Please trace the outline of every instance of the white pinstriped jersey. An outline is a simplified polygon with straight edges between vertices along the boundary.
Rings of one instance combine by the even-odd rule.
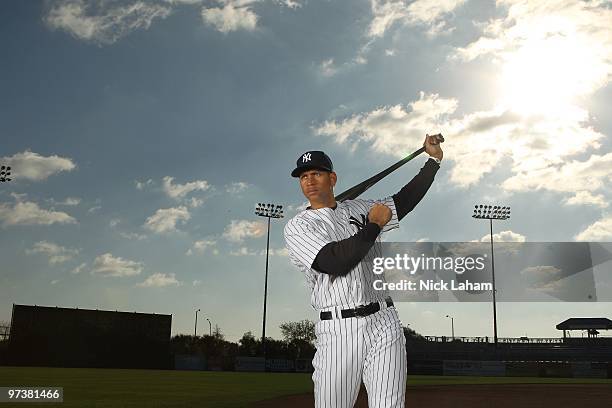
[[[338,306],[345,308],[351,308],[377,301],[382,301],[389,295],[384,291],[374,291],[373,280],[384,279],[382,275],[375,275],[372,269],[372,261],[374,257],[381,256],[379,243],[381,235],[377,237],[376,243],[362,260],[345,276],[334,276],[316,271],[311,267],[319,251],[328,243],[349,238],[359,231],[365,224],[370,208],[376,203],[384,204],[392,210],[392,219],[384,226],[382,233],[400,227],[393,198],[388,197],[382,200],[348,200],[337,204],[336,208],[307,209],[301,212],[288,221],[284,229],[284,234],[291,261],[304,273],[311,290],[311,305],[316,311]]]

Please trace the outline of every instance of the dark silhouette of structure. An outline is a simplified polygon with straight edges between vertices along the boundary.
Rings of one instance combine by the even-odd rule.
[[[37,306],[13,304],[13,308],[8,351],[8,363],[12,365],[31,366],[135,368],[173,368],[170,356],[171,315],[152,314]]]

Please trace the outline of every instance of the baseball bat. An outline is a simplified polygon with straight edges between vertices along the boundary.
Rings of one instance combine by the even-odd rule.
[[[351,199],[355,199],[379,181],[397,169],[421,154],[426,150],[423,146],[421,148],[412,153],[394,164],[375,175],[341,193],[335,197],[335,201],[342,202]],[[445,141],[441,134],[431,135],[431,136],[435,136],[438,142],[441,143]]]

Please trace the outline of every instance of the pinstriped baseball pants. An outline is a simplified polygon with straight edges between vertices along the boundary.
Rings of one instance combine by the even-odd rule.
[[[316,353],[313,360],[314,372],[312,378],[314,383],[315,403],[316,408],[353,408],[363,379],[368,395],[368,407],[373,408],[405,408],[406,375],[407,367],[405,336],[395,307],[389,307],[369,316],[317,321],[315,326],[316,342]]]

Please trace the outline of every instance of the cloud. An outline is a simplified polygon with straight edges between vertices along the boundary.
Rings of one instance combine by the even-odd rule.
[[[71,271],[72,274],[78,274],[84,270],[86,268],[87,264],[86,263],[82,263],[73,269]]]
[[[255,238],[263,236],[266,230],[266,226],[263,222],[242,220],[231,220],[231,223],[225,228],[222,237],[231,242],[242,242],[246,238]]]
[[[612,216],[608,215],[590,225],[584,230],[575,236],[576,241],[612,241]]]
[[[227,186],[226,187],[226,192],[230,194],[239,194],[243,192],[251,186],[248,183],[244,182],[234,182]]]
[[[89,214],[90,213],[94,213],[98,211],[103,207],[99,206],[95,206],[93,207],[92,207],[87,210]]]
[[[163,191],[170,197],[175,199],[179,199],[183,198],[188,194],[195,191],[207,191],[211,187],[209,183],[205,180],[198,180],[190,182],[183,184],[173,184],[174,177],[167,176],[163,178]]]
[[[564,200],[564,205],[592,205],[601,208],[607,208],[609,205],[609,203],[602,194],[594,195],[587,191],[580,191],[573,196]]]
[[[146,280],[142,282],[137,284],[137,286],[142,287],[154,287],[177,286],[182,284],[176,278],[174,273],[167,274],[159,273],[155,273],[146,278]]]
[[[573,156],[601,146],[600,142],[605,136],[588,125],[588,111],[574,106],[558,111],[545,113],[521,114],[501,108],[470,113],[458,119],[451,118],[459,105],[456,99],[421,93],[419,99],[405,107],[401,105],[386,106],[338,120],[325,122],[314,129],[315,134],[331,136],[338,144],[348,145],[353,151],[362,142],[375,152],[387,154],[400,158],[420,144],[425,133],[434,133],[440,129],[449,136],[445,144],[445,160],[450,163],[450,182],[462,188],[466,188],[479,182],[485,175],[498,169],[503,159],[511,160],[502,168],[507,178],[501,183],[501,187],[508,192],[521,191],[547,190],[575,195],[583,191],[593,192],[602,190],[612,177],[612,154],[592,155],[586,160],[568,160]],[[586,195],[582,194],[571,202],[585,201]],[[474,151],[474,146],[478,146],[478,155]]]
[[[433,134],[432,129],[438,129],[444,118],[451,114],[456,110],[458,103],[456,99],[450,98],[442,98],[435,94],[426,94],[421,92],[418,100],[410,103],[405,107],[401,105],[384,106],[369,112],[354,115],[341,121],[327,121],[314,129],[315,134],[331,136],[336,143],[350,145],[354,150],[359,143],[367,143],[377,152],[386,154],[403,156],[407,150],[423,144],[424,135],[428,132]]]
[[[118,277],[126,277],[138,275],[142,272],[143,266],[141,262],[126,260],[120,257],[115,257],[110,253],[106,253],[95,258],[92,268],[92,274],[95,274],[103,276]]]
[[[177,222],[183,224],[192,217],[191,216],[188,210],[185,206],[180,206],[175,208],[159,209],[145,221],[144,227],[156,233],[162,233],[176,231]]]
[[[230,251],[230,256],[266,256],[266,249],[257,250],[253,250],[246,247],[240,247],[239,249]],[[285,248],[277,248],[279,249],[269,248],[269,256],[288,256],[288,250]]]
[[[0,220],[3,226],[26,225],[41,225],[64,224],[72,224],[77,222],[74,218],[64,212],[41,209],[36,202],[18,201],[12,206],[4,203],[0,203]]]
[[[81,0],[61,0],[53,3],[44,19],[48,26],[52,29],[59,29],[67,32],[77,39],[91,42],[101,45],[112,44],[121,38],[138,29],[148,29],[155,19],[163,19],[169,16],[172,8],[167,4],[163,4],[150,1],[118,1],[96,0],[87,1]]]
[[[77,167],[71,159],[54,155],[46,157],[34,152],[27,150],[9,157],[1,157],[2,165],[10,166],[12,178],[17,181],[22,180],[39,181],[47,179],[50,176],[65,171],[71,171]]]
[[[193,280],[192,285],[192,286],[196,287],[201,285],[202,283],[202,281],[200,280]]]
[[[61,201],[56,201],[56,200],[52,198],[46,201],[50,202],[53,205],[76,206],[80,204],[81,200],[80,198],[72,197],[67,197],[65,200]]]
[[[417,26],[424,26],[428,27],[427,32],[428,36],[435,36],[442,33],[452,31],[445,18],[451,14],[457,7],[464,3],[464,0],[416,0],[409,4],[402,0],[371,0],[370,4],[372,9],[373,19],[370,24],[367,35],[373,38],[379,38],[384,36],[386,32],[396,23]]]
[[[137,189],[139,190],[143,190],[147,187],[153,184],[153,180],[151,179],[147,179],[149,180],[143,181],[136,180],[135,183]]]
[[[612,68],[612,9],[603,1],[585,2],[578,0],[555,0],[543,2],[537,2],[526,0],[502,0],[497,2],[498,8],[505,11],[505,17],[488,21],[484,26],[482,36],[465,47],[456,49],[455,57],[466,60],[490,56],[506,63],[517,55],[530,56],[532,51],[536,51],[532,62],[539,62],[538,58],[548,58],[553,57],[557,72],[545,72],[552,80],[561,72],[564,77],[563,88],[567,88],[580,94],[588,94],[608,84]],[[532,72],[537,73],[537,64],[532,64]],[[555,47],[560,47],[561,53],[555,54]]]
[[[48,256],[49,264],[53,265],[63,263],[69,261],[81,252],[77,249],[67,248],[48,241],[40,241],[35,243],[32,249],[26,249],[26,254],[30,255],[33,254],[43,254]]]
[[[211,26],[217,30],[226,34],[230,32],[239,30],[252,31],[256,28],[258,17],[250,8],[251,1],[229,1],[221,7],[203,8],[201,12],[202,19],[204,23]]]
[[[494,242],[525,242],[526,238],[524,235],[508,230],[498,233],[493,235]],[[484,235],[480,240],[480,242],[490,242],[490,235]]]
[[[121,236],[127,239],[134,240],[143,240],[147,238],[147,236],[143,234],[136,233],[130,232],[120,232],[120,236]]]
[[[185,254],[189,256],[193,255],[197,253],[201,254],[205,252],[206,249],[211,248],[214,254],[218,254],[218,250],[216,247],[217,241],[213,240],[199,240],[194,242],[192,247]]]
[[[326,77],[330,77],[336,74],[338,70],[338,69],[334,64],[334,60],[332,59],[327,59],[320,63],[319,70],[322,75]]]
[[[551,289],[555,286],[550,284],[563,278],[562,274],[562,270],[553,266],[534,266],[523,269],[520,273],[527,281],[533,289]]]

